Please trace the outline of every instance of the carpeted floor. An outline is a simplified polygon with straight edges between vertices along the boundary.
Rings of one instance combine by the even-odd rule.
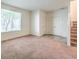
[[[24,37],[12,40],[8,41],[2,42],[2,46],[1,44],[2,48],[1,46],[2,51],[1,49],[2,53],[1,51],[2,57],[1,59],[76,59],[76,47],[70,47],[66,46],[66,45],[63,41],[62,43],[63,39],[53,36],[44,36],[40,37],[32,36],[27,36],[25,37]]]

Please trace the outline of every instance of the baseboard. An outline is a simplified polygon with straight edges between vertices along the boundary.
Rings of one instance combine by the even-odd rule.
[[[52,34],[44,34],[41,36],[51,35],[52,37]]]
[[[49,34],[43,34],[43,36],[50,35],[51,36],[55,36],[63,38],[63,39],[67,39],[67,38],[59,35]]]
[[[28,34],[29,35],[18,36],[20,37],[16,37],[9,39],[3,40],[0,42],[4,42],[12,40],[19,38],[31,36],[37,36],[39,35]],[[42,36],[41,34],[39,37]]]
[[[32,36],[34,35],[31,34],[27,34],[29,35],[25,35],[13,38],[9,39],[3,40],[0,42],[4,42],[12,40],[23,37]]]
[[[58,35],[54,35],[52,36],[57,36],[63,38],[63,39],[67,39],[68,38]]]
[[[39,35],[27,34],[29,35],[24,35],[22,36],[9,39],[7,39],[0,42],[4,42],[9,41],[13,39],[13,40],[18,38],[30,36],[37,36]],[[41,35],[38,37],[50,35],[51,36],[56,36],[60,37],[64,39],[66,39],[66,37],[63,37],[59,35],[48,34],[45,34]]]

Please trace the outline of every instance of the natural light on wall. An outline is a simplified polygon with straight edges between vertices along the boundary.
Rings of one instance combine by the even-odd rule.
[[[5,32],[14,31],[20,31],[21,29],[21,13],[8,10],[4,9],[1,9],[1,32]]]

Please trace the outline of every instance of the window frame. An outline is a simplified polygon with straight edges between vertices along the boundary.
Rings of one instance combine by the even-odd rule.
[[[22,26],[22,13],[14,10],[3,8],[0,9],[3,10],[1,9],[9,11],[15,13],[16,13],[20,15],[20,16],[19,20],[20,18],[19,23],[20,21],[19,27],[21,28],[14,30],[8,30],[2,31],[1,29],[1,33],[13,32],[17,32],[21,31],[22,27],[21,24]],[[2,15],[2,10],[1,13]],[[2,17],[1,18],[2,20]],[[1,26],[1,28],[2,28],[2,27]]]

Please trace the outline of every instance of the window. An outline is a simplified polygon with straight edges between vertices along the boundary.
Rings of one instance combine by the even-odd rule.
[[[8,10],[4,9],[1,9],[1,32],[3,32],[16,31],[21,30],[21,13]]]

